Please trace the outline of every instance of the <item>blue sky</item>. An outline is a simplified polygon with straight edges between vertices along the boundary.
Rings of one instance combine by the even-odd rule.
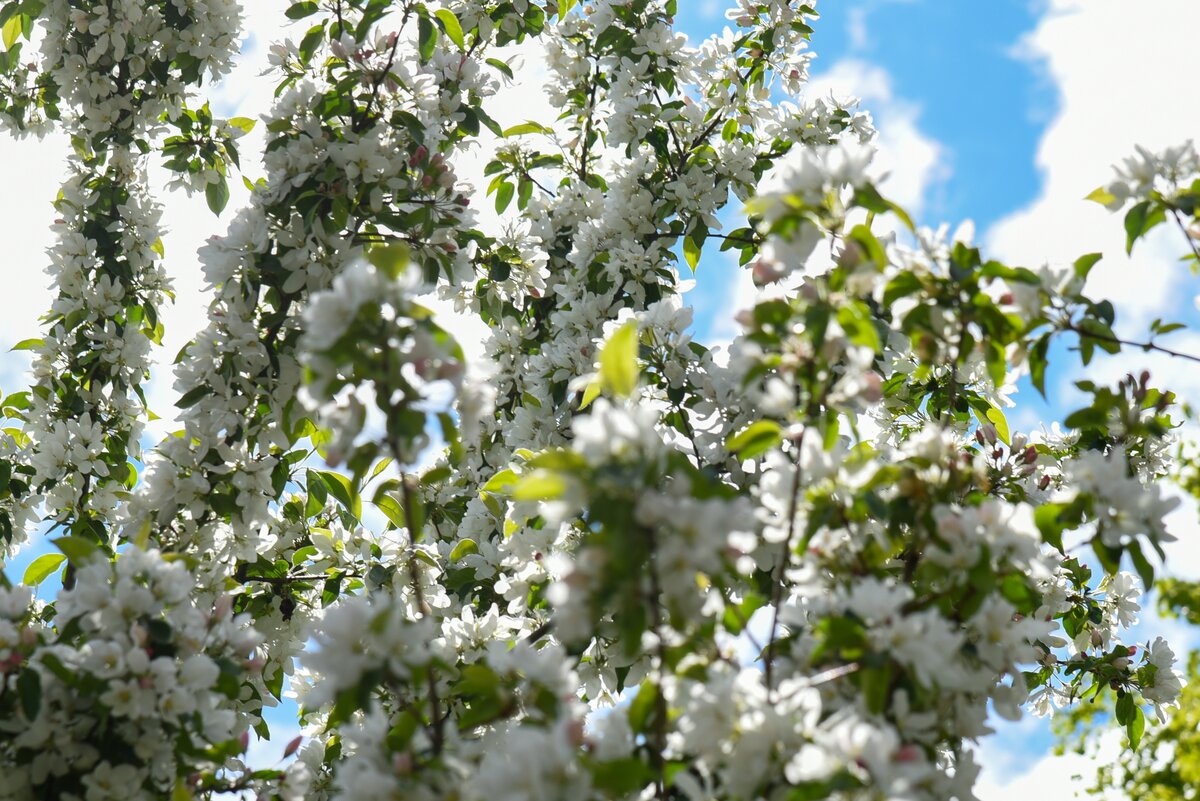
[[[812,72],[818,77],[841,59],[851,58],[879,65],[891,76],[896,94],[918,105],[920,130],[945,147],[944,159],[949,174],[933,194],[926,209],[931,221],[972,218],[983,227],[1034,198],[1039,186],[1032,159],[1044,124],[1051,115],[1056,101],[1054,89],[1041,78],[1035,63],[1013,57],[1015,44],[1036,25],[1037,17],[1023,0],[996,0],[984,4],[939,0],[842,2],[818,3],[821,17],[816,23],[811,47],[817,55]],[[697,38],[724,24],[723,14],[704,11],[706,4],[685,2],[689,9],[681,13],[681,28]]]
[[[895,175],[893,187],[928,225],[973,219],[978,241],[999,258],[1032,266],[1102,249],[1107,257],[1095,274],[1098,291],[1113,298],[1132,332],[1159,314],[1194,320],[1193,289],[1182,291],[1187,277],[1173,262],[1179,247],[1165,236],[1154,237],[1130,260],[1122,256],[1120,222],[1080,198],[1109,177],[1109,166],[1141,142],[1160,148],[1200,132],[1200,109],[1182,102],[1174,77],[1194,70],[1190,33],[1200,29],[1200,4],[1192,0],[1148,0],[1133,11],[1121,0],[822,0],[813,42],[815,86],[824,92],[832,86],[862,94],[878,125]],[[7,232],[20,231],[23,236],[8,240],[8,313],[0,322],[0,350],[37,330],[36,315],[49,305],[41,270],[54,189],[60,180],[65,142],[52,137],[41,143],[0,140],[0,152],[14,185],[40,187],[46,203],[30,202],[29,196],[0,198]],[[1051,739],[1044,722],[1007,725],[981,751],[986,770],[978,794],[985,801],[1021,794],[1042,799],[1072,787],[1063,777],[1091,770],[1087,762],[1045,758]],[[221,228],[198,200],[175,195],[167,209],[167,247],[180,300],[167,321],[166,362],[202,323],[205,294],[192,255],[203,239]],[[265,43],[274,36],[283,0],[246,0],[249,30],[259,32],[246,49],[246,70],[217,90],[216,106],[253,117],[269,104],[270,83],[251,79],[264,65]],[[699,314],[697,329],[710,332],[724,323],[738,282],[730,264],[706,255],[696,290],[689,295]],[[1060,372],[1051,379],[1051,404],[1034,403],[1023,393],[1017,428],[1061,415],[1072,403],[1070,383],[1079,373]],[[724,0],[680,0],[679,26],[696,40],[723,27]],[[0,380],[6,393],[16,390],[24,360],[0,357]],[[1186,543],[1170,553],[1182,575],[1197,574],[1196,546]],[[1109,381],[1133,365],[1128,359],[1097,364],[1089,376]],[[151,403],[159,411],[172,408],[170,378],[152,386]],[[1151,629],[1182,643],[1195,642],[1194,633],[1152,622]],[[1171,379],[1200,399],[1200,377],[1175,373]],[[1177,521],[1181,533],[1198,535],[1194,506]],[[32,554],[9,565],[18,575]]]

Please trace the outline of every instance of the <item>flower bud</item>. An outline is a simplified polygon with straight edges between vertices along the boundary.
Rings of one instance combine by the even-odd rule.
[[[299,748],[303,740],[303,735],[296,735],[287,745],[284,750],[283,757],[285,759],[293,755]]]

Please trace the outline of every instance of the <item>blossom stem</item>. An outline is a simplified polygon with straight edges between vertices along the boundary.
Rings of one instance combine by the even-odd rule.
[[[773,669],[779,624],[780,609],[783,602],[786,566],[789,560],[796,531],[796,517],[798,510],[802,476],[801,455],[804,439],[809,429],[806,425],[801,431],[795,443],[794,469],[788,515],[788,531],[781,550],[779,562],[776,566],[772,592],[772,615],[766,652],[764,659],[764,677],[768,693],[772,693],[773,683]]]

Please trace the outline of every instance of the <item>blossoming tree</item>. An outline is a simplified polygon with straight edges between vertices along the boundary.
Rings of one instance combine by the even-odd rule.
[[[792,0],[739,0],[730,32],[693,46],[672,28],[677,0],[303,0],[286,10],[304,33],[276,48],[277,102],[266,115],[265,179],[199,256],[215,294],[206,326],[175,360],[180,430],[160,443],[143,443],[144,387],[170,289],[145,169],[156,159],[223,211],[247,119],[216,120],[201,96],[202,83],[227,73],[239,37],[234,0],[9,0],[1,5],[0,114],[15,134],[59,127],[75,144],[50,258],[57,296],[34,351],[33,386],[2,398],[0,533],[10,553],[47,526],[55,550],[0,590],[0,798],[191,799],[232,793],[271,799],[970,799],[989,707],[1004,717],[1108,694],[1136,746],[1149,708],[1169,707],[1180,687],[1166,643],[1123,644],[1140,580],[1152,580],[1172,502],[1160,492],[1174,396],[1137,375],[1110,387],[1081,383],[1093,402],[1066,418],[1070,434],[1011,431],[1003,411],[1019,376],[1043,390],[1051,354],[1120,351],[1112,305],[1083,293],[1095,256],[1037,271],[990,261],[969,243],[920,228],[877,190],[867,116],[804,92],[815,8]],[[761,289],[727,348],[695,342],[678,272],[707,251],[731,251]],[[557,117],[500,129],[491,103],[519,48],[544,50]],[[270,737],[262,711],[292,695],[306,734],[278,748],[292,762],[258,770],[242,763],[249,730]],[[422,305],[435,292],[487,325],[486,358],[467,361],[449,323]],[[455,170],[472,147],[493,153],[477,192]],[[61,569],[63,589],[52,601],[34,600],[31,587]],[[493,201],[503,226],[488,232],[472,209]]]

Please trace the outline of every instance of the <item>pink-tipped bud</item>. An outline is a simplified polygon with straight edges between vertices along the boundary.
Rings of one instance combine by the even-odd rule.
[[[298,751],[303,740],[303,736],[299,735],[291,740],[284,749],[283,756],[285,759],[293,755]]]
[[[765,259],[757,259],[752,266],[752,275],[755,285],[761,287],[777,281],[788,273],[779,262]]]
[[[244,753],[248,750],[250,739],[250,732],[247,730],[240,735],[238,741],[240,750],[239,753]]]
[[[1051,478],[1048,474],[1042,476],[1038,483],[1039,489],[1044,491],[1048,488],[1051,482]]]
[[[1027,464],[1033,464],[1037,461],[1038,455],[1036,447],[1030,444],[1026,449],[1024,453],[1024,459]]]
[[[428,150],[424,145],[420,145],[413,154],[410,159],[409,162],[410,167],[415,167],[424,161],[428,154]]]
[[[577,719],[569,722],[566,731],[567,737],[571,744],[575,746],[581,746],[584,741],[584,721]]]

